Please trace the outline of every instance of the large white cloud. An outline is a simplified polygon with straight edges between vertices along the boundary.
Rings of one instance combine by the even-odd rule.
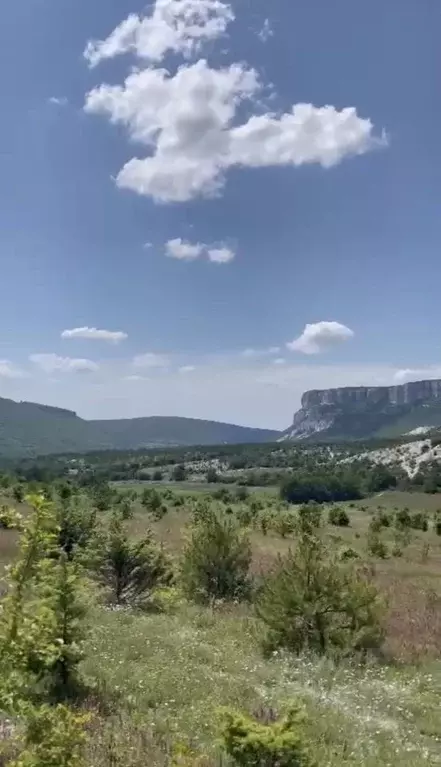
[[[100,340],[116,344],[128,338],[128,334],[122,331],[112,331],[85,326],[77,328],[63,330],[60,336],[64,339],[77,339]]]
[[[187,57],[198,51],[203,43],[217,38],[224,33],[228,25],[234,18],[231,6],[219,0],[157,0],[150,16],[129,15],[104,41],[89,41],[84,54],[90,65],[95,66],[102,61],[126,53],[131,52],[142,58],[156,63],[161,61],[168,52],[180,53]]]
[[[232,249],[225,245],[216,246],[212,246],[201,243],[191,243],[180,238],[176,238],[168,241],[165,246],[165,251],[167,256],[181,260],[193,261],[203,256],[207,257],[209,261],[219,264],[227,263],[234,259],[235,253]]]
[[[336,346],[353,338],[354,332],[346,326],[340,323],[333,321],[323,321],[306,325],[302,334],[297,338],[291,342],[287,343],[287,347],[291,350],[311,355],[324,352]]]
[[[29,359],[46,373],[51,374],[56,372],[65,373],[72,373],[95,372],[99,371],[99,365],[91,360],[82,358],[77,358],[63,357],[53,353],[39,353],[30,355]]]
[[[213,70],[203,58],[194,64],[181,66],[174,74],[162,68],[149,68],[133,71],[122,85],[102,85],[90,91],[86,98],[85,111],[105,115],[112,121],[126,126],[130,138],[148,146],[148,156],[131,158],[115,177],[117,185],[162,202],[183,202],[199,196],[209,196],[218,193],[225,183],[227,171],[233,167],[256,168],[272,166],[297,166],[308,163],[316,163],[328,169],[346,157],[364,153],[386,141],[385,137],[376,137],[371,119],[361,118],[353,106],[339,110],[331,105],[317,107],[311,104],[294,104],[287,113],[269,113],[252,116],[241,123],[237,121],[240,105],[256,96],[262,87],[255,70],[243,64],[233,64],[229,67]]]

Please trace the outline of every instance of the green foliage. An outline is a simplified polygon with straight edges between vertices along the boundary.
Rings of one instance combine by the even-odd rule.
[[[272,651],[280,647],[299,653],[307,649],[323,654],[329,651],[348,652],[363,651],[377,647],[381,640],[380,619],[380,603],[376,589],[361,570],[331,554],[317,535],[310,531],[300,531],[297,548],[284,558],[279,558],[278,566],[272,574],[267,577],[257,601],[256,609],[267,630],[264,645],[265,651]]]
[[[82,748],[86,738],[86,732],[85,727],[90,718],[88,714],[80,714],[63,705],[52,707],[48,705],[38,707],[26,706],[23,712],[25,727],[23,747],[19,757],[11,763],[11,767],[87,767],[81,755]]]
[[[370,556],[377,558],[384,559],[388,557],[388,549],[381,537],[381,531],[382,527],[380,518],[376,514],[371,520],[369,525],[367,537],[367,550]]]
[[[249,539],[237,525],[231,516],[219,516],[214,509],[208,508],[193,524],[184,551],[181,572],[183,588],[187,596],[197,601],[218,600],[234,600],[246,597],[250,591],[249,570],[251,559],[251,551]]]
[[[291,476],[283,482],[280,490],[281,498],[292,504],[306,503],[312,501],[319,503],[334,501],[344,501],[362,498],[359,478],[353,472],[339,473],[336,470],[332,471],[323,469],[322,473],[297,473]]]
[[[411,515],[410,523],[411,529],[419,530],[424,532],[428,532],[428,520],[426,512],[416,512]]]
[[[104,589],[107,597],[110,601],[119,605],[126,604],[135,607],[147,607],[153,595],[153,591],[156,587],[169,585],[173,579],[170,564],[163,550],[153,541],[150,533],[142,540],[138,542],[131,542],[120,517],[113,515],[107,534],[98,537],[90,559],[90,565],[98,582]]]
[[[22,518],[20,514],[13,508],[9,507],[6,505],[2,505],[0,509],[0,529],[8,530],[9,529],[20,529],[22,522]]]
[[[25,495],[24,487],[21,485],[17,484],[13,486],[12,493],[14,500],[18,503],[22,503],[24,499],[24,493]]]
[[[306,744],[306,740],[302,727],[303,719],[299,714],[298,709],[292,708],[283,719],[268,724],[262,723],[248,716],[228,710],[224,712],[222,734],[222,745],[229,758],[239,767],[313,767],[313,762]]]
[[[59,498],[55,505],[58,531],[58,545],[65,553],[69,559],[72,559],[78,550],[84,550],[88,545],[94,533],[96,526],[96,509],[90,506],[84,498],[80,498],[74,495]]]
[[[218,475],[216,470],[214,467],[210,467],[207,472],[206,475],[206,481],[209,483],[216,483],[218,480]]]
[[[328,519],[329,524],[336,526],[345,527],[350,526],[350,519],[345,509],[338,507],[333,507],[329,510]]]
[[[412,528],[412,519],[409,511],[406,507],[396,512],[395,519],[395,524],[396,528],[400,529],[407,528]]]
[[[440,512],[437,512],[434,519],[434,528],[437,536],[441,536],[441,516]]]
[[[175,466],[172,472],[171,478],[175,481],[178,482],[182,482],[186,480],[187,476],[187,472],[184,465],[180,464],[180,465]]]
[[[303,505],[298,509],[298,517],[300,529],[304,531],[311,531],[311,532],[320,528],[322,521],[322,507],[319,503],[310,502]]]

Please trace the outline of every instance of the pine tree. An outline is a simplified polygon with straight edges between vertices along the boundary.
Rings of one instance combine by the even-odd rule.
[[[155,544],[149,532],[140,542],[131,542],[125,529],[123,520],[116,513],[112,518],[109,528],[108,533],[98,539],[94,554],[91,559],[91,565],[97,580],[104,588],[110,600],[118,605],[126,604],[133,606],[141,606],[147,603],[155,587],[167,585],[172,581],[172,573],[169,561],[161,548]]]

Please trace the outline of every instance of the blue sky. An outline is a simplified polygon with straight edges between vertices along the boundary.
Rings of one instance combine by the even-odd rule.
[[[439,146],[439,6],[435,0],[371,0],[370,4],[343,0],[232,0],[160,0],[149,6],[135,0],[5,0],[0,31],[1,84],[4,103],[0,125],[0,251],[2,263],[2,299],[0,303],[0,395],[71,407],[86,417],[124,417],[155,414],[187,415],[284,428],[305,389],[358,384],[380,384],[441,375],[439,328],[441,162]]]

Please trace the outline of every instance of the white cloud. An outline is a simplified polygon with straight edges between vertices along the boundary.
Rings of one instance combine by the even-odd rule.
[[[203,254],[205,247],[203,244],[199,243],[192,244],[179,238],[168,240],[165,246],[166,255],[173,258],[184,260],[194,260],[198,258]]]
[[[48,103],[55,106],[67,106],[69,100],[65,97],[57,97],[53,96],[48,98]]]
[[[182,260],[192,261],[202,256],[206,255],[209,261],[220,264],[227,263],[234,259],[235,253],[232,249],[224,245],[217,247],[207,245],[203,243],[191,243],[180,238],[176,238],[168,241],[165,246],[165,251],[167,256]]]
[[[162,368],[166,367],[170,364],[170,360],[164,355],[149,352],[140,355],[136,355],[133,360],[133,365],[137,368]]]
[[[86,112],[107,115],[111,121],[126,126],[130,138],[146,145],[151,152],[147,157],[130,159],[116,176],[117,185],[148,196],[159,202],[182,202],[201,196],[213,196],[224,187],[227,170],[234,167],[257,168],[273,166],[297,166],[315,162],[328,169],[346,157],[364,153],[386,142],[385,137],[375,138],[371,120],[359,117],[355,108],[337,109],[333,106],[316,107],[311,104],[295,104],[288,113],[255,115],[238,125],[237,116],[241,103],[254,97],[261,88],[256,71],[238,63],[222,69],[212,69],[203,58],[194,64],[181,66],[174,75],[163,69],[148,68],[131,72],[122,86],[101,85],[87,94],[85,106]]]
[[[258,33],[258,36],[262,42],[265,42],[275,34],[272,28],[270,20],[266,18],[263,25],[261,29]]]
[[[123,377],[123,380],[131,382],[137,382],[146,381],[150,380],[146,377],[139,375],[134,374],[136,375],[128,375]]]
[[[148,241],[144,243],[143,246],[144,249],[151,249],[153,247],[153,243],[149,241]]]
[[[122,341],[127,339],[128,337],[127,333],[120,331],[111,331],[87,326],[65,330],[61,334],[62,339],[79,339],[100,340],[117,344]]]
[[[181,53],[187,58],[198,51],[203,43],[220,37],[234,17],[231,7],[220,0],[156,0],[152,14],[148,16],[130,15],[103,41],[89,41],[84,54],[92,68],[104,60],[126,53],[133,53],[139,57],[156,63],[161,61],[168,52]]]
[[[95,372],[99,371],[99,365],[91,360],[82,358],[78,358],[62,357],[54,353],[41,353],[30,355],[29,359],[46,373],[51,374],[55,372],[68,373]]]
[[[282,358],[277,358],[273,360],[273,364],[276,365],[282,365],[286,364],[286,359]]]
[[[263,357],[268,355],[277,354],[281,351],[280,347],[276,346],[271,346],[273,347],[259,349],[251,348],[247,348],[241,352],[241,356],[248,358],[256,358]]]
[[[187,374],[195,371],[196,370],[195,366],[190,365],[186,365],[179,368],[178,372],[181,374]]]
[[[354,332],[346,326],[340,323],[333,321],[323,321],[306,325],[302,334],[296,339],[286,344],[290,350],[300,352],[306,354],[318,354],[353,338]]]
[[[396,371],[394,378],[394,382],[398,384],[402,384],[414,381],[437,379],[441,379],[441,366],[428,366],[430,367],[415,369],[403,369]]]
[[[8,360],[0,360],[0,378],[16,379],[21,378],[25,376],[24,372],[12,362]]]
[[[208,258],[211,262],[220,264],[227,263],[231,262],[235,257],[235,252],[231,249],[225,246],[224,247],[214,248],[208,248],[207,251]]]

